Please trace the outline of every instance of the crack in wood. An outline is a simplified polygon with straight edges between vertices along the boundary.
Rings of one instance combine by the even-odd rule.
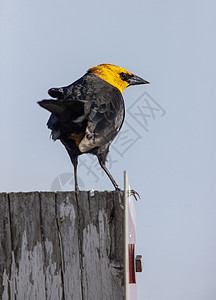
[[[83,297],[79,300],[84,300],[84,295],[83,278],[83,256],[82,241],[83,237],[81,228],[81,224],[80,211],[79,202],[80,194],[79,194],[75,196],[77,207],[77,211],[78,229],[78,239],[79,257],[80,268],[81,276],[81,283],[80,281],[81,287],[81,297]]]
[[[61,262],[61,266],[62,266],[60,270],[62,285],[62,300],[65,300],[65,294],[64,277],[64,272],[65,268],[64,255],[63,247],[61,234],[59,224],[60,218],[58,218],[57,208],[57,204],[56,193],[55,194],[55,218],[56,222],[57,230],[58,239],[60,252]]]

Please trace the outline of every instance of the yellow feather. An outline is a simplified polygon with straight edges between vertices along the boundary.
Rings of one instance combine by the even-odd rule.
[[[71,139],[75,141],[77,148],[82,139],[84,135],[84,133],[78,133],[80,134],[72,133],[71,133],[69,137]]]
[[[98,65],[89,69],[88,71],[92,73],[106,81],[110,84],[119,89],[121,93],[122,93],[125,88],[129,85],[127,82],[122,80],[120,76],[121,73],[126,73],[130,75],[132,75],[132,73],[123,68],[114,65],[108,64],[101,64],[99,65]]]

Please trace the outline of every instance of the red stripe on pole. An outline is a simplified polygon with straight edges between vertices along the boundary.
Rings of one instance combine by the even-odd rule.
[[[129,257],[129,284],[136,283],[135,274],[135,244],[130,244],[128,245]]]

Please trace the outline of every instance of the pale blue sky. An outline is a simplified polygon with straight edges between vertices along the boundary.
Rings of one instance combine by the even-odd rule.
[[[215,99],[216,39],[215,35],[216,23],[216,1],[173,1],[169,0],[159,1],[82,1],[2,0],[0,15],[1,37],[0,59],[1,87],[1,139],[0,156],[1,172],[0,191],[19,191],[48,190],[56,188],[59,175],[66,190],[71,188],[70,182],[64,182],[73,170],[66,152],[60,142],[51,142],[46,124],[49,114],[37,105],[36,101],[49,98],[46,91],[50,88],[69,84],[83,75],[88,68],[100,63],[111,63],[121,66],[151,82],[148,86],[129,87],[123,94],[127,106],[126,123],[122,130],[128,133],[128,137],[136,142],[126,151],[126,144],[119,138],[111,148],[110,157],[114,164],[108,163],[115,179],[123,188],[123,170],[128,170],[131,186],[140,193],[142,200],[136,203],[137,215],[137,251],[144,256],[144,266],[143,273],[137,275],[139,300],[216,300],[216,219],[216,199],[215,182],[216,168],[215,115],[216,103]],[[78,175],[85,189],[113,189],[107,177],[103,176],[92,157],[82,156]],[[151,116],[142,118],[136,114],[141,105],[139,98],[157,109],[153,118],[149,109],[145,112]],[[147,120],[147,131],[140,125]],[[91,167],[89,175],[85,164]]]

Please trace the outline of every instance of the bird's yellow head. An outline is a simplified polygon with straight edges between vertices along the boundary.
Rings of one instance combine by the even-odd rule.
[[[125,90],[124,89],[131,85],[142,84],[150,83],[135,75],[123,68],[114,65],[108,64],[101,64],[96,66],[89,69],[87,73],[92,73],[101,78],[110,84],[117,88],[118,88],[121,93]]]

